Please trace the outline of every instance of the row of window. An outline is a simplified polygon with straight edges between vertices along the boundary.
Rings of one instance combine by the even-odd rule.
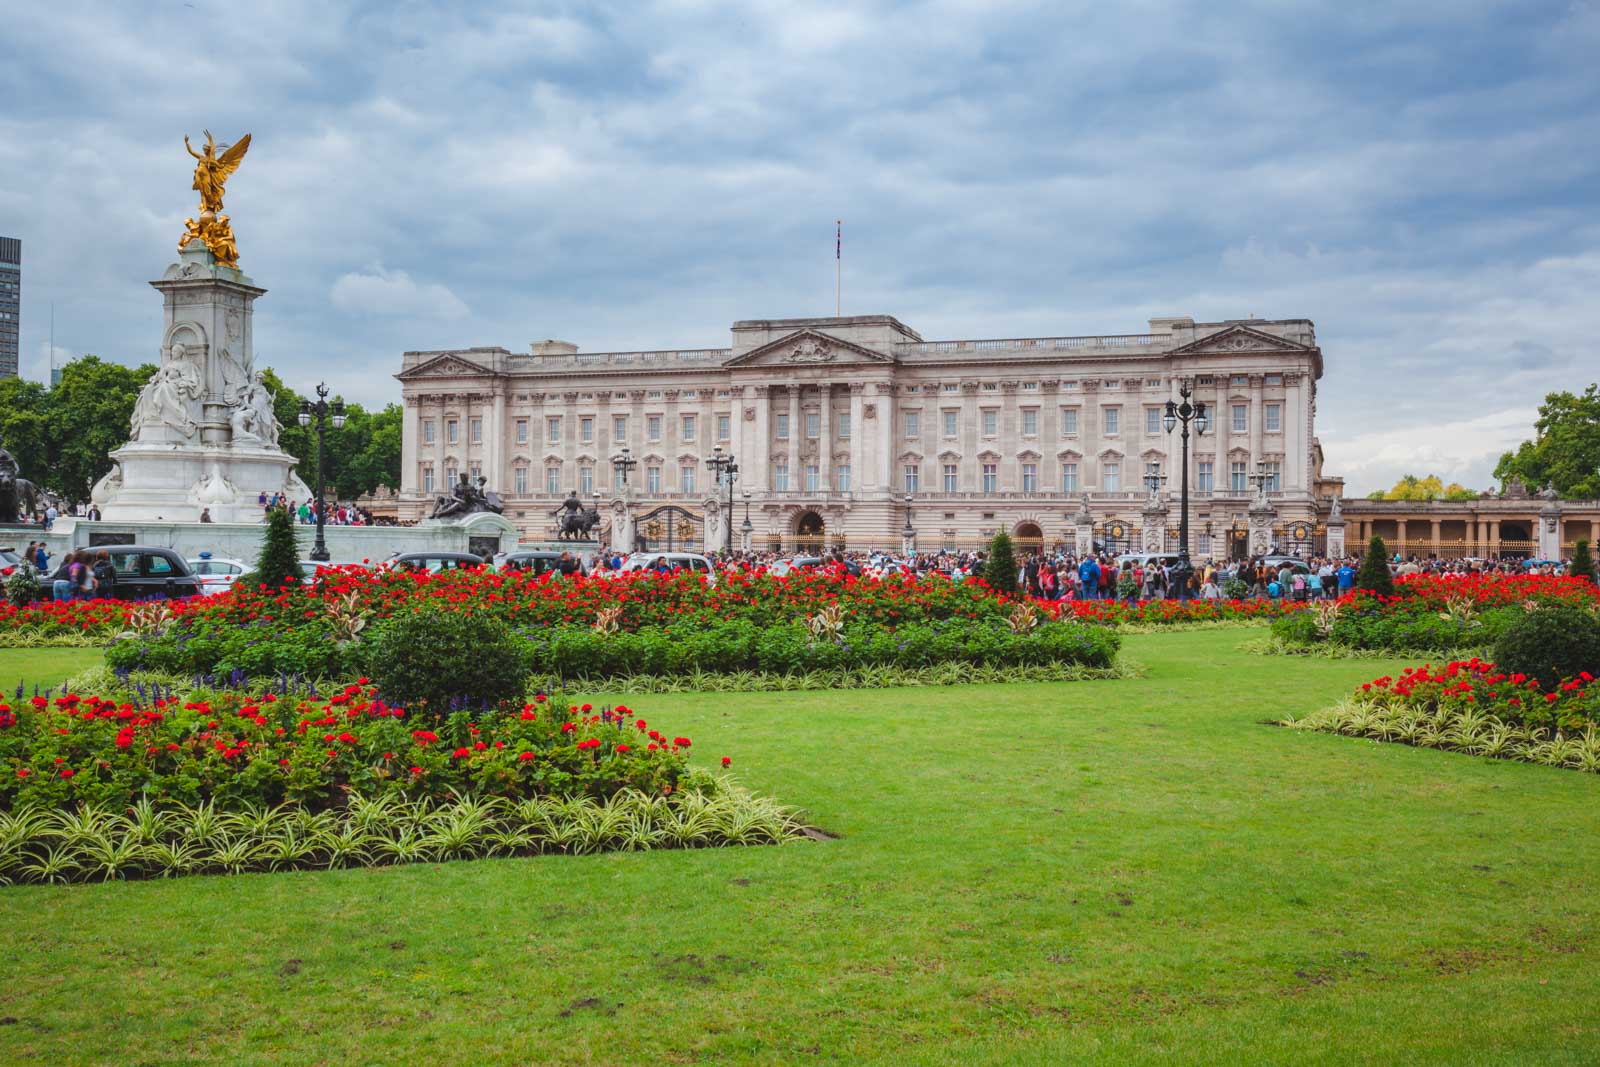
[[[1063,406],[1060,410],[1061,436],[1078,436],[1080,408]],[[1120,434],[1120,407],[1111,406],[1100,408],[1102,433],[1109,436]],[[1264,404],[1263,417],[1265,433],[1282,432],[1282,405],[1277,403]],[[1164,433],[1163,421],[1164,409],[1160,407],[1144,408],[1146,436],[1160,436]],[[1039,408],[1020,408],[1021,436],[1038,436]],[[940,411],[942,435],[946,438],[958,437],[960,412],[957,408]],[[986,408],[980,411],[981,434],[986,437],[998,436],[999,409]],[[1238,404],[1231,407],[1231,430],[1235,433],[1247,433],[1249,425],[1249,405]],[[921,411],[903,412],[903,434],[906,439],[916,439],[921,437]],[[787,429],[781,429],[777,437],[787,437]],[[787,421],[780,417],[781,425]]]
[[[797,485],[791,485],[790,465],[781,461],[772,466],[772,489],[781,492],[797,488],[813,493],[821,491],[821,471],[819,463],[804,464]],[[1099,489],[1106,492],[1120,492],[1121,461],[1101,461]],[[1080,465],[1076,462],[1060,463],[1060,491],[1069,494],[1080,492]],[[1230,462],[1229,490],[1237,495],[1250,492],[1248,465],[1244,462]],[[699,468],[695,463],[680,464],[674,490],[684,493],[696,493]],[[1020,463],[1021,492],[1040,492],[1039,465],[1033,461]],[[562,466],[552,463],[545,468],[545,494],[560,495],[572,487],[563,485]],[[1202,460],[1197,465],[1196,490],[1203,493],[1214,492],[1214,462]],[[998,462],[985,462],[980,465],[980,492],[998,492]],[[663,491],[665,467],[653,464],[645,466],[645,491],[656,495]],[[589,464],[579,464],[577,492],[585,498],[592,494],[595,487],[595,467]],[[941,472],[942,491],[952,493],[959,491],[960,464],[944,463]],[[834,466],[832,488],[840,492],[851,492],[852,472],[849,465]],[[908,494],[920,491],[920,465],[906,464],[903,469],[903,488]],[[1265,462],[1266,491],[1278,491],[1281,487],[1281,465],[1277,462]],[[518,494],[528,493],[528,468],[520,465],[513,470],[513,491]],[[429,493],[436,491],[432,465],[422,467],[422,490]],[[458,476],[455,467],[446,467],[443,486],[453,485]],[[482,471],[475,465],[469,471],[474,482]]]
[[[685,442],[698,441],[698,416],[693,414],[680,415],[679,439]],[[563,440],[563,415],[546,416],[546,442],[559,445]],[[595,416],[578,416],[578,441],[587,444],[595,442]],[[646,439],[654,443],[662,440],[663,419],[662,415],[645,416]],[[731,437],[731,415],[718,413],[715,418],[716,441],[729,441]],[[447,443],[456,444],[460,439],[460,419],[444,419],[444,434]],[[620,442],[627,438],[628,415],[613,415],[613,439]],[[483,435],[482,418],[475,417],[468,419],[468,432],[471,444],[481,444]],[[433,445],[437,441],[435,420],[430,418],[421,421],[422,442]],[[529,419],[519,417],[515,422],[515,439],[517,444],[526,444],[529,439]],[[848,437],[848,416],[844,416],[845,422],[841,437]]]

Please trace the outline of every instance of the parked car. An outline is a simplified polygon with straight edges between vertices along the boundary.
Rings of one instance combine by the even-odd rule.
[[[674,552],[668,553],[655,552],[651,553],[636,553],[629,555],[620,569],[624,572],[651,570],[676,570],[681,568],[714,576],[714,569],[708,557],[693,553]]]
[[[508,553],[498,562],[499,569],[505,571],[529,572],[537,575],[560,569],[562,552],[549,550],[525,550]],[[598,554],[594,552],[568,551],[568,555],[571,566],[567,573],[587,573],[591,571]]]
[[[427,552],[405,553],[386,561],[382,566],[386,568],[395,568],[432,573],[448,570],[481,568],[488,565],[484,558],[473,554],[461,552],[439,551],[441,552]]]
[[[9,578],[23,563],[21,555],[12,549],[0,549],[0,579]]]
[[[250,568],[242,561],[235,559],[213,557],[209,552],[201,552],[198,558],[187,561],[190,569],[200,581],[200,591],[203,596],[227,591],[239,577]]]
[[[185,560],[173,549],[133,545],[117,545],[104,548],[116,573],[114,597],[120,600],[174,599],[201,595],[200,579],[193,574]],[[52,593],[50,582],[67,579],[68,564],[63,557],[48,582],[41,582],[41,593],[47,599]]]
[[[1119,572],[1126,572],[1129,568],[1140,567],[1146,567],[1156,562],[1164,563],[1169,569],[1177,565],[1181,559],[1180,554],[1175,552],[1159,552],[1155,553],[1132,553],[1119,555],[1114,559]]]

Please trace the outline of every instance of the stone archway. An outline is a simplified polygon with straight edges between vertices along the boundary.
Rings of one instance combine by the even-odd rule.
[[[821,554],[825,548],[826,524],[822,516],[814,510],[800,511],[795,520],[794,531],[797,551],[815,554]]]
[[[1021,521],[1014,526],[1012,537],[1019,555],[1024,557],[1028,555],[1040,553],[1043,548],[1043,531],[1037,523],[1032,521]]]

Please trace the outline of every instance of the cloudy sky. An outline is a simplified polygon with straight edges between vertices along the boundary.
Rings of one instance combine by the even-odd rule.
[[[24,239],[23,373],[47,374],[51,303],[58,357],[91,351],[129,364],[156,357],[160,298],[144,284],[165,268],[194,200],[182,135],[255,136],[227,195],[245,270],[271,292],[257,304],[257,358],[304,388],[322,378],[354,400],[395,400],[400,351],[563,338],[590,350],[727,345],[733,319],[832,313],[834,218],[843,216],[845,312],[892,312],[929,339],[1138,332],[1154,316],[1312,318],[1326,357],[1317,422],[1330,466],[1363,492],[1409,471],[1486,486],[1496,453],[1526,435],[1541,395],[1597,378],[1596,307],[1600,286],[1600,4],[1597,0],[1205,3],[955,0],[927,3],[677,0],[579,3],[77,2],[15,5],[0,41],[0,233]]]

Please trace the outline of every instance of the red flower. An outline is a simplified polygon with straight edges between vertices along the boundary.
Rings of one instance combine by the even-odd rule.
[[[721,763],[724,768],[728,768],[731,764],[731,758],[725,756],[721,758]]]
[[[71,767],[65,768],[60,772],[60,777],[65,778],[70,778],[75,775],[75,771]]]
[[[520,761],[530,761],[536,758],[535,752],[530,751],[524,751],[517,756]]]
[[[31,773],[28,768],[19,768],[16,773],[18,778],[27,778]]]
[[[465,747],[460,747],[452,753],[453,757],[459,759],[468,758],[472,751]]]

